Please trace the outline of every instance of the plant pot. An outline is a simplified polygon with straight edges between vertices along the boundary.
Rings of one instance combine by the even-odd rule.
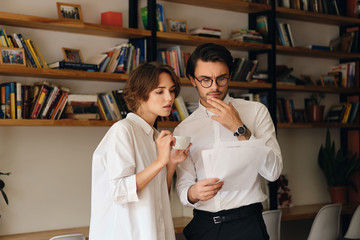
[[[328,190],[329,191],[332,202],[333,203],[339,203],[343,204],[347,203],[347,195],[348,187],[346,186],[339,186],[335,187],[329,187]]]
[[[324,106],[322,105],[312,105],[310,106],[309,107],[309,122],[322,122],[323,120]]]

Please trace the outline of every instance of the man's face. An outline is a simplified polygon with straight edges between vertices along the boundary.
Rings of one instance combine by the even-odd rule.
[[[203,106],[207,107],[211,107],[211,105],[207,103],[207,99],[212,98],[217,98],[223,100],[227,94],[228,86],[230,79],[226,83],[226,79],[230,78],[229,70],[226,64],[222,62],[205,62],[199,59],[196,64],[194,75],[195,75],[195,78],[190,78],[193,86],[197,88],[200,97],[200,101]],[[199,81],[204,80],[208,80],[212,78],[212,83],[210,87],[207,88],[203,87]],[[221,87],[216,83],[215,79],[220,79],[217,81],[220,83],[224,83],[224,81],[219,81],[221,79],[225,79],[226,84]],[[219,84],[222,85],[224,84]]]

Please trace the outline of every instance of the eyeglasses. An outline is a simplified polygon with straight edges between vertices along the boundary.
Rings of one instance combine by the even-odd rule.
[[[205,88],[210,88],[212,85],[214,80],[212,78],[208,77],[203,77],[200,79],[198,79],[195,75],[194,77],[195,79],[200,82],[201,86]],[[215,79],[216,84],[220,87],[221,87],[225,86],[228,82],[230,78],[229,76],[220,76]]]

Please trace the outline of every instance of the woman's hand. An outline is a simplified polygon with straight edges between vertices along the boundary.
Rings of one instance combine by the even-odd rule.
[[[156,143],[158,151],[158,159],[164,167],[165,166],[166,166],[170,160],[170,156],[171,146],[173,146],[176,140],[171,132],[171,131],[166,130],[162,130],[159,135],[157,139],[156,138]]]
[[[170,160],[169,164],[172,164],[177,165],[181,163],[187,159],[188,157],[190,147],[192,144],[190,143],[188,147],[185,149],[172,149],[171,152]]]

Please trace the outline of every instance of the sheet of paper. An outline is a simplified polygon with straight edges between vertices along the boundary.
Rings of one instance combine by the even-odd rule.
[[[214,149],[208,150],[204,150],[202,153],[205,171],[207,178],[218,178],[224,182],[222,190],[223,191],[245,190],[251,188],[253,183],[258,175],[259,170],[271,148],[265,146],[264,141],[258,140],[251,141],[220,143]]]

